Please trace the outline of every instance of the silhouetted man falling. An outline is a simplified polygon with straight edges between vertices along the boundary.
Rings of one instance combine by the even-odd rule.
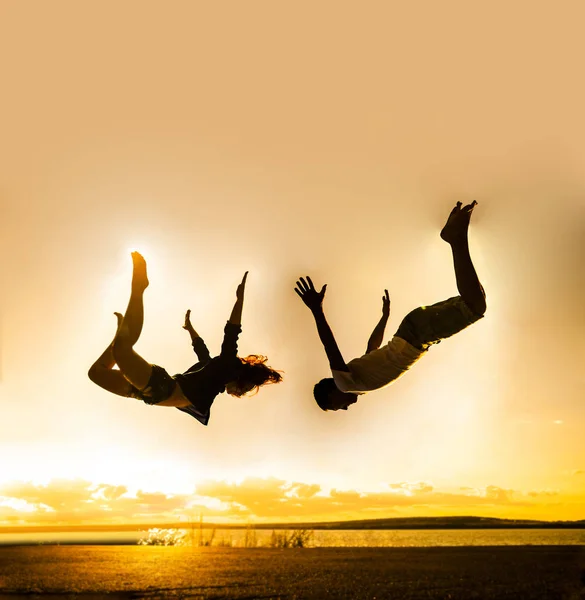
[[[460,201],[451,212],[440,236],[451,246],[458,291],[460,295],[429,306],[418,307],[405,317],[391,340],[380,349],[390,311],[390,300],[387,289],[383,298],[382,317],[370,336],[365,355],[345,363],[324,313],[322,303],[327,285],[317,292],[310,277],[302,278],[297,282],[295,290],[314,316],[320,338],[328,358],[333,377],[321,380],[314,386],[314,398],[322,410],[347,410],[348,406],[357,402],[358,395],[384,387],[397,379],[422,357],[430,346],[457,333],[483,317],[486,310],[485,294],[470,257],[468,241],[468,231],[471,215],[477,203],[475,200],[463,208]]]

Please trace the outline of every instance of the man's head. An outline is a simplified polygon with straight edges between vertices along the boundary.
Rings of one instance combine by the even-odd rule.
[[[321,409],[325,411],[347,410],[348,406],[357,402],[357,394],[353,393],[348,393],[340,391],[335,384],[333,378],[325,378],[318,382],[315,386],[313,391],[315,400]]]

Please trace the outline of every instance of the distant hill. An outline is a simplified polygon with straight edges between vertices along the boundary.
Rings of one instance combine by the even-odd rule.
[[[258,529],[290,529],[333,530],[396,530],[445,529],[585,529],[585,520],[573,521],[554,521],[520,520],[467,516],[457,516],[455,517],[436,517],[394,518],[325,522],[285,523],[271,523],[232,525],[203,522],[201,526],[206,529],[243,529],[251,527]],[[200,528],[200,523],[197,521],[192,523],[180,522],[128,524],[88,525],[68,525],[24,526],[0,527],[0,533],[53,532],[72,532],[76,531],[91,532],[105,532],[146,530],[150,528]]]
[[[513,528],[518,529],[532,528],[536,529],[549,528],[585,528],[585,520],[575,521],[554,521],[520,520],[467,516],[457,516],[453,517],[429,517],[376,519],[318,523],[307,524],[307,527],[314,529],[411,529],[494,529],[498,528],[505,529]],[[297,528],[302,527],[297,524]]]

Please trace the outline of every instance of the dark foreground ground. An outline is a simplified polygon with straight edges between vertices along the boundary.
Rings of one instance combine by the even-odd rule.
[[[23,546],[0,548],[0,598],[22,600],[24,594],[31,599],[48,600],[53,598],[126,600],[179,598],[200,599],[368,599],[448,599],[585,600],[585,546],[527,546],[428,548],[335,548],[279,549],[196,548],[125,546]]]

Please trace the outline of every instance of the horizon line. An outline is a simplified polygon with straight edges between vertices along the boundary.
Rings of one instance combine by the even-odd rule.
[[[563,528],[585,528],[585,519],[575,520],[557,520],[511,519],[495,517],[484,517],[468,515],[458,516],[402,517],[392,517],[372,519],[355,519],[331,521],[324,521],[239,523],[222,523],[206,522],[202,520],[182,521],[127,523],[114,523],[32,525],[0,525],[0,533],[50,532],[55,531],[63,532],[88,531],[119,532],[123,531],[146,530],[155,528],[164,529],[296,529],[348,529],[350,525],[362,525],[357,529],[454,529],[525,528],[550,528],[554,526]],[[466,519],[473,521],[469,523],[461,522]]]

